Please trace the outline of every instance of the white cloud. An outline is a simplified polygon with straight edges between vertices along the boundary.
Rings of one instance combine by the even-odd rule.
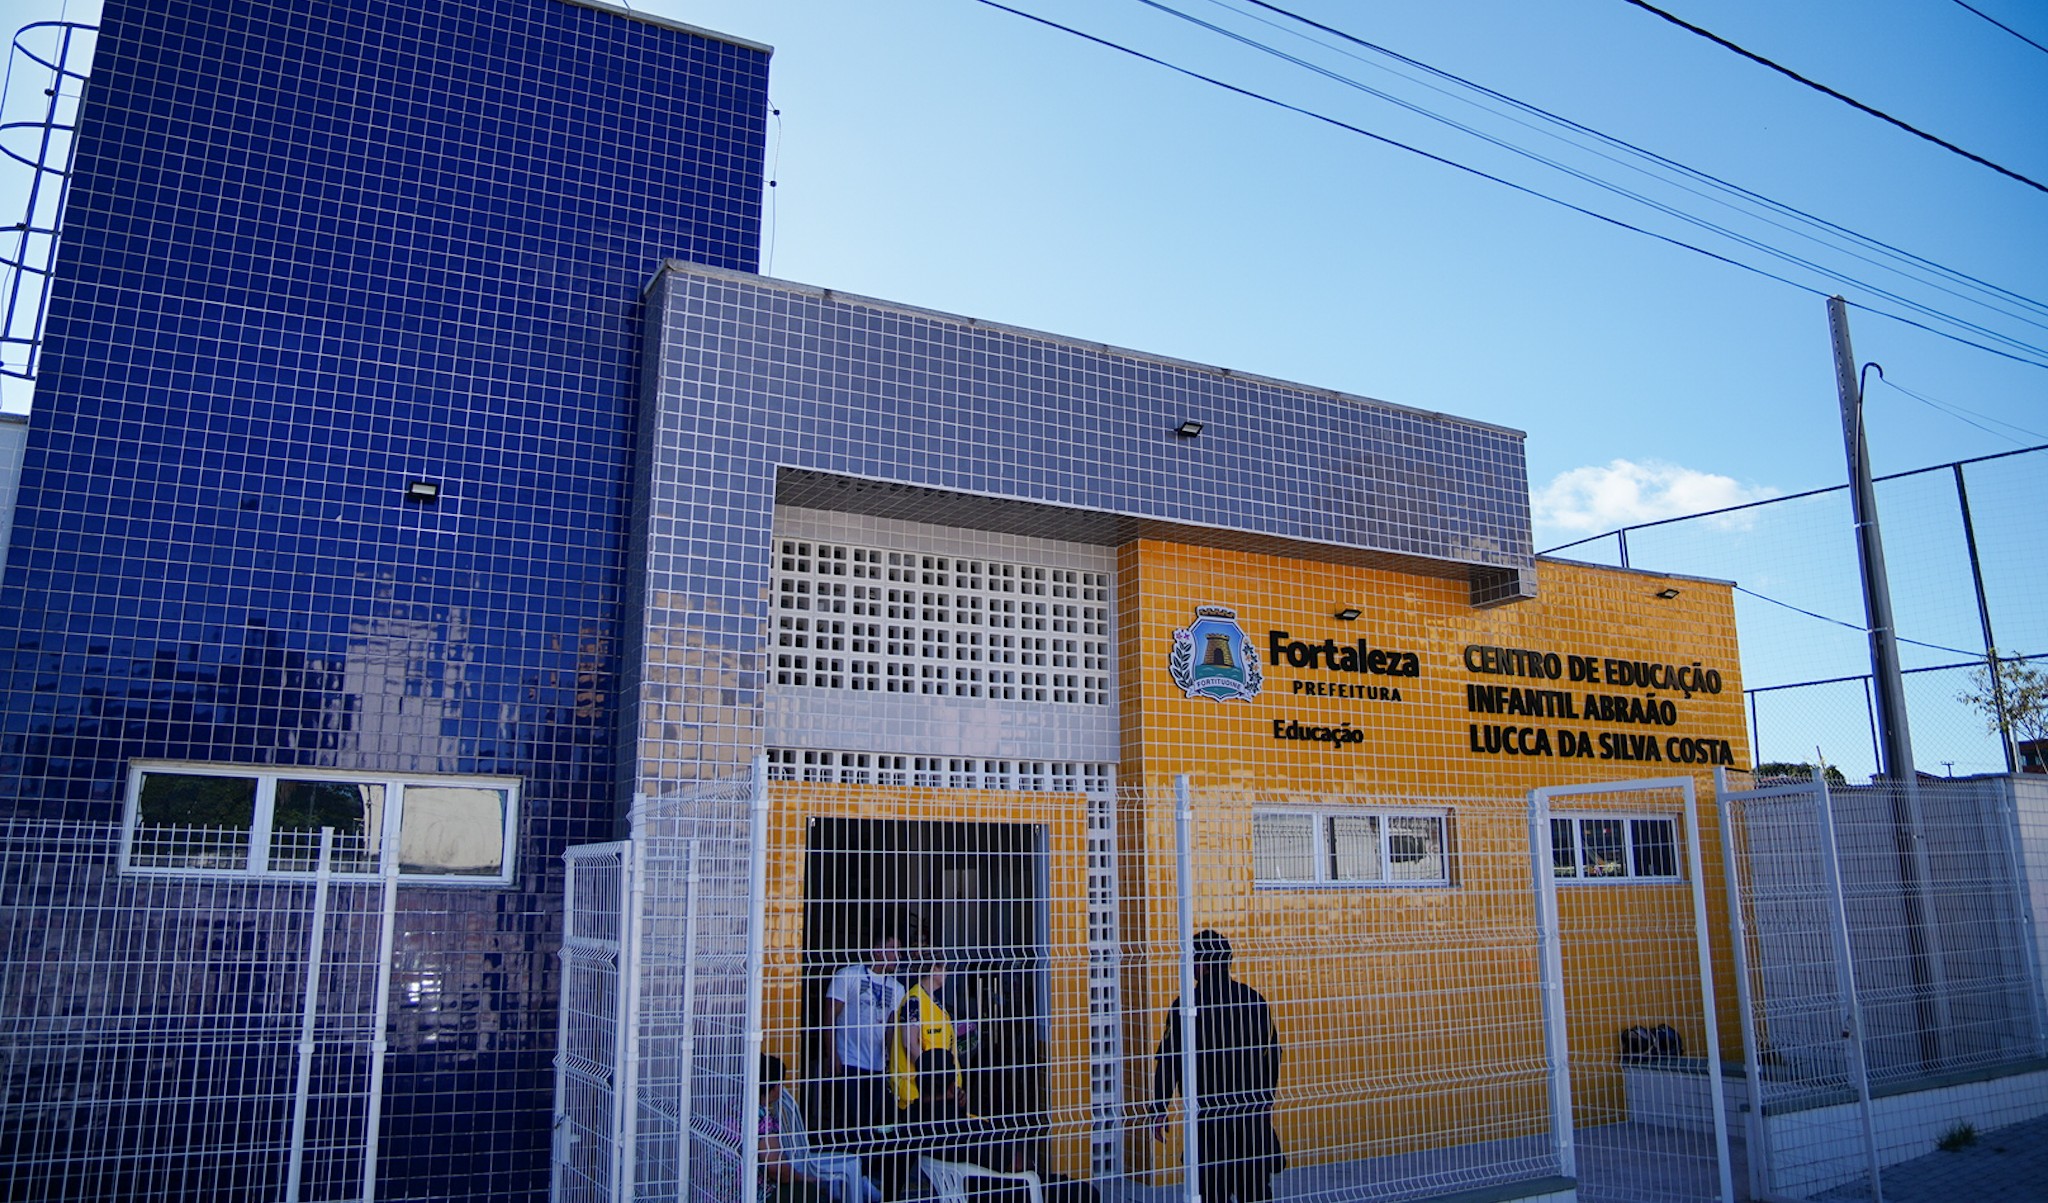
[[[1659,461],[1636,462],[1617,458],[1604,466],[1588,466],[1565,471],[1532,495],[1532,518],[1538,529],[1559,536],[1595,534],[1634,524],[1699,513],[1777,496],[1776,488],[1741,483],[1732,478]]]

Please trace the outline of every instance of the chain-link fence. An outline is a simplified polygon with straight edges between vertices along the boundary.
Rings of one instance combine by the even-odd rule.
[[[2002,739],[1990,707],[1961,700],[1964,695],[1991,696],[1985,665],[1993,648],[2003,662],[2024,664],[2048,653],[2048,531],[2039,520],[2038,479],[2048,464],[2048,445],[1882,477],[1876,487],[1917,769],[1936,776],[2007,772],[2019,767],[2021,731]],[[1734,581],[1755,764],[1826,762],[1857,781],[1876,773],[1878,758],[1868,641],[1848,492],[1846,485],[1627,528],[1554,548],[1551,553],[1604,563]]]

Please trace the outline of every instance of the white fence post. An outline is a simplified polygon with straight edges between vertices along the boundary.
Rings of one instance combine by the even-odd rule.
[[[742,1141],[742,1198],[748,1203],[759,1202],[759,1126],[753,1115],[759,1104],[765,980],[766,875],[768,822],[767,757],[758,756],[753,763],[749,857],[748,959],[742,1072],[743,1096],[738,1102]]]
[[[1182,1061],[1184,1196],[1188,1203],[1200,1203],[1199,1102],[1197,1072],[1196,981],[1193,938],[1192,807],[1190,781],[1186,773],[1175,777],[1180,1008],[1181,1056]]]
[[[564,1167],[574,1137],[569,1120],[566,1065],[572,1024],[570,943],[576,931],[577,865],[574,856],[565,850],[564,859],[565,875],[562,943],[557,952],[559,979],[561,983],[558,1012],[553,1119],[550,1140],[550,1203],[562,1203]]]
[[[1686,841],[1701,989],[1703,1022],[1719,1186],[1724,1203],[1734,1203],[1735,1197],[1726,1116],[1726,1097],[1720,1045],[1703,862],[1703,852],[1695,780],[1689,775],[1665,781],[1680,786],[1685,802]]]
[[[637,1174],[637,1148],[641,980],[639,963],[642,907],[644,899],[645,838],[631,838],[621,856],[621,871],[625,878],[620,901],[618,976],[620,999],[617,1067],[615,1073],[615,1160],[614,1191],[617,1198],[628,1201],[634,1197]]]
[[[366,1138],[363,1162],[361,1203],[375,1203],[376,1181],[386,1055],[388,1048],[387,1028],[395,937],[395,919],[398,877],[398,849],[387,844],[383,864],[381,927],[370,1046],[370,1080],[367,1092]]]
[[[331,875],[331,860],[334,829],[323,826],[320,830],[320,842],[309,928],[307,963],[300,1027],[285,1199],[287,1203],[298,1203],[301,1197],[306,1123],[318,1008],[318,993],[324,949],[327,904]]]
[[[1548,1068],[1548,1092],[1551,1115],[1552,1143],[1562,1177],[1577,1177],[1570,1077],[1570,1053],[1565,1012],[1564,985],[1550,824],[1549,791],[1540,787],[1530,792],[1528,813],[1529,839],[1538,944],[1539,991]]]
[[[1844,1035],[1846,1039],[1850,1074],[1856,1092],[1868,1164],[1869,1179],[1874,1203],[1883,1203],[1881,1171],[1865,1049],[1864,1024],[1848,924],[1830,792],[1825,777],[1824,765],[1815,769],[1813,794],[1830,922],[1830,932],[1836,960],[1838,984],[1844,1006]]]
[[[678,1192],[683,1203],[688,1203],[691,1190],[690,1170],[693,1139],[695,1088],[695,1060],[697,1041],[695,1006],[699,901],[699,837],[693,837],[685,848],[687,861],[684,924],[681,1017],[683,1040],[679,1073],[680,1087],[679,1112],[680,1135],[677,1162]]]
[[[1713,772],[1731,937],[1735,982],[1743,1044],[1745,1078],[1748,1090],[1748,1103],[1744,1115],[1747,1174],[1751,1196],[1758,1199],[1769,1194],[1771,1158],[1767,1125],[1763,1122],[1764,1087],[1757,1039],[1755,1002],[1752,996],[1748,931],[1740,867],[1734,837],[1735,817],[1725,768],[1716,766]]]

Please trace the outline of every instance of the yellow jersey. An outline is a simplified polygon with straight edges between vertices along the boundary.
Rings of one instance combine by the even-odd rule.
[[[889,1037],[890,1071],[898,1105],[907,1109],[919,1096],[916,1068],[902,1039],[902,1026],[907,1023],[919,1023],[923,1051],[944,1050],[955,1055],[955,1085],[964,1083],[958,1065],[958,1051],[952,1017],[934,999],[921,982],[910,988],[892,1020]]]

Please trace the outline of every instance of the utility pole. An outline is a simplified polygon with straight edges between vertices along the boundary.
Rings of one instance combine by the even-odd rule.
[[[1827,301],[1850,482],[1850,495],[1860,564],[1880,740],[1879,775],[1900,782],[1913,782],[1915,773],[1890,596],[1863,421],[1862,388],[1851,345],[1844,299],[1836,295]]]
[[[1941,934],[1925,884],[1930,880],[1916,770],[1913,760],[1900,663],[1864,427],[1862,382],[1850,343],[1845,300],[1836,295],[1827,301],[1850,482],[1850,495],[1860,564],[1879,730],[1879,780],[1887,785],[1892,809],[1895,861],[1903,896],[1906,935],[1923,1067],[1932,1070],[1943,1064],[1944,1037],[1950,1022]]]

